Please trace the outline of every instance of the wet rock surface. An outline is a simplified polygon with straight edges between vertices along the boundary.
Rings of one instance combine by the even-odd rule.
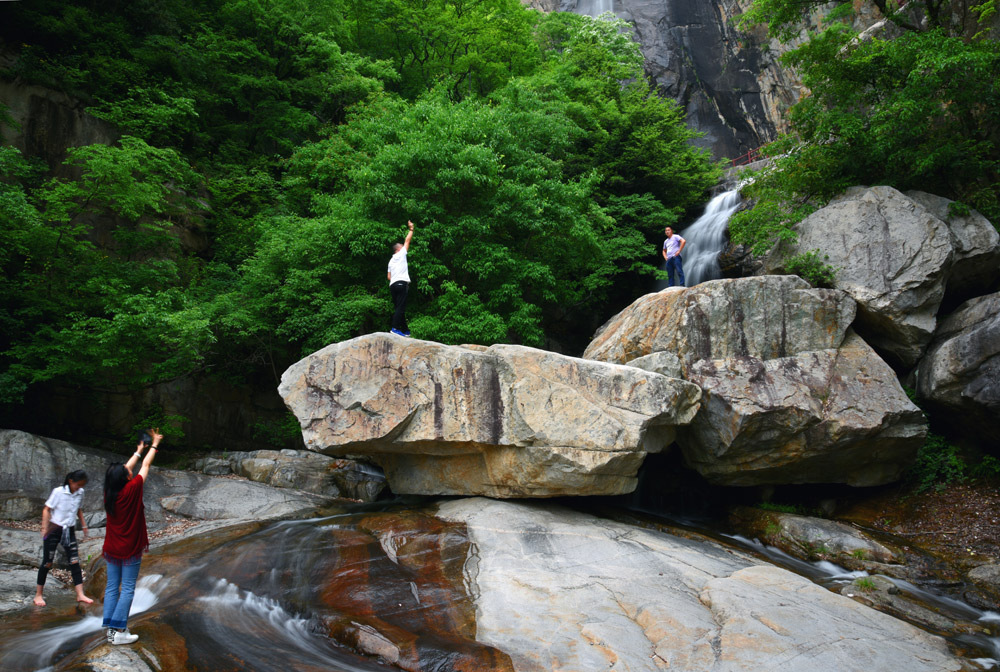
[[[629,493],[635,486],[635,473],[647,453],[660,451],[673,440],[676,426],[690,422],[696,412],[700,391],[692,384],[633,368],[593,362],[519,346],[494,346],[482,351],[381,334],[374,334],[330,345],[287,369],[278,390],[299,419],[307,447],[324,453],[365,455],[383,467],[393,492],[404,494],[484,494],[500,498]]]
[[[551,507],[473,499],[442,503],[438,516],[466,524],[476,561],[465,569],[477,601],[477,638],[509,654],[515,670],[587,669],[622,669],[749,670],[856,669],[860,660],[868,670],[960,670],[963,663],[951,656],[943,640],[820,587],[796,575],[708,542],[678,538]]]
[[[850,569],[878,570],[880,565],[901,562],[902,556],[899,550],[879,542],[852,526],[836,521],[785,512],[746,507],[738,507],[731,512],[730,522],[739,533],[751,538],[758,538],[798,558],[806,560],[825,559]]]

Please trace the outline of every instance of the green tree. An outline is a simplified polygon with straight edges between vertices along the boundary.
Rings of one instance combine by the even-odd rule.
[[[810,93],[789,111],[790,133],[769,148],[775,164],[757,175],[745,192],[758,203],[752,210],[738,214],[729,226],[735,241],[753,245],[758,253],[793,235],[793,224],[848,186],[859,184],[887,184],[903,190],[918,189],[942,195],[976,208],[993,221],[1000,222],[1000,85],[994,73],[1000,70],[1000,44],[997,40],[947,34],[968,31],[945,20],[945,4],[932,2],[908,4],[923,7],[935,29],[917,28],[897,14],[891,15],[905,29],[895,38],[872,36],[861,39],[845,24],[835,20],[783,58],[798,69]],[[772,30],[782,31],[792,25],[803,6],[783,0],[759,0],[744,20],[770,17]]]

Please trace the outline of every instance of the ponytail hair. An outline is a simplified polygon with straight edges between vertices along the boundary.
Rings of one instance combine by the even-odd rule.
[[[104,501],[105,509],[108,515],[114,515],[116,503],[118,496],[129,480],[129,475],[123,463],[119,462],[115,462],[110,464],[106,471],[104,485]]]
[[[88,481],[88,476],[84,470],[76,470],[67,474],[64,482],[64,486],[68,486],[71,481],[77,482],[82,481]]]

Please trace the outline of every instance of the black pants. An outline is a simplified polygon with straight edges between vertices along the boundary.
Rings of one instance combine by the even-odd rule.
[[[392,321],[392,328],[400,331],[404,333],[409,333],[408,327],[405,315],[405,308],[407,297],[409,283],[404,281],[398,281],[390,284],[390,291],[395,306],[395,310]]]
[[[73,527],[64,528],[53,525],[43,541],[43,556],[37,577],[37,585],[44,587],[49,569],[54,561],[57,550],[60,544],[62,544],[75,586],[82,584],[82,573],[79,563],[77,543]]]

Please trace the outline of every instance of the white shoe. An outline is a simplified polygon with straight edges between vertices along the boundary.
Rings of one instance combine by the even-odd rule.
[[[113,645],[122,645],[131,644],[138,640],[138,635],[132,634],[127,628],[122,631],[112,630],[112,634],[109,641]]]
[[[106,637],[108,644],[113,644],[114,638],[115,629],[109,627],[106,630]]]

